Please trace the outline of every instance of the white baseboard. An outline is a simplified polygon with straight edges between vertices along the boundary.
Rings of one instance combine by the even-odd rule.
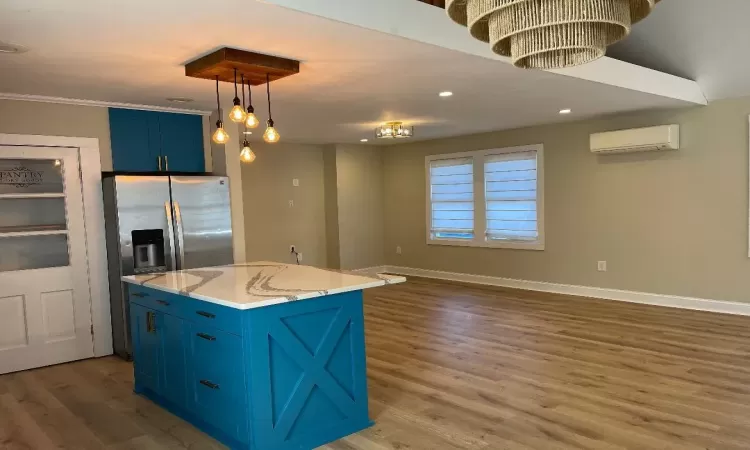
[[[383,265],[381,266],[376,266],[359,269],[352,270],[352,272],[360,273],[365,275],[369,274],[372,275],[389,272],[388,271],[388,270],[390,266]]]
[[[750,316],[750,304],[718,300],[668,295],[613,289],[552,283],[449,272],[386,265],[362,269],[358,272],[367,273],[387,273],[470,283],[569,295],[652,305],[746,316]]]

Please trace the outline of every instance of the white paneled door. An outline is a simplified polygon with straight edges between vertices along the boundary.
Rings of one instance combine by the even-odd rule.
[[[0,374],[92,357],[94,353],[84,217],[78,149],[70,148],[0,146]]]

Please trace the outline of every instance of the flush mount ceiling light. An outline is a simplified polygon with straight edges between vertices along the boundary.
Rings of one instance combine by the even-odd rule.
[[[633,25],[648,16],[660,0],[446,0],[446,9],[449,17],[458,24],[468,27],[471,35],[476,39],[489,43],[494,53],[511,58],[515,66],[528,69],[557,69],[589,63],[605,55],[607,47],[628,36]]]
[[[559,114],[564,115],[569,114],[573,111],[570,109],[563,109],[559,111]]]
[[[408,138],[413,136],[414,127],[405,127],[402,122],[388,122],[375,129],[376,134],[376,138],[387,139],[391,139]]]
[[[27,52],[29,48],[19,45],[0,41],[0,53],[13,54],[18,54]]]
[[[453,94],[453,92],[449,91],[442,91],[444,92],[440,92],[439,95],[441,97],[451,97]]]
[[[365,139],[361,139],[360,142],[368,142],[368,139],[364,138]]]

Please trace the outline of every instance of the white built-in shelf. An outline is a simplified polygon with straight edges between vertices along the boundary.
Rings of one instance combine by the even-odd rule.
[[[65,194],[63,193],[28,193],[24,194],[0,194],[0,199],[23,199],[46,198],[64,198]]]
[[[43,226],[33,226],[11,227],[0,227],[0,238],[18,237],[37,236],[56,235],[67,234],[67,231],[63,225],[45,225]]]

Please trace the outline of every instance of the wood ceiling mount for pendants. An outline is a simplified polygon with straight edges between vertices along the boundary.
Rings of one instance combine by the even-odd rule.
[[[273,81],[299,73],[299,61],[280,57],[225,47],[214,52],[190,62],[185,65],[185,76],[213,80],[218,76],[220,81],[235,83],[235,69],[241,74],[253,85],[261,85],[266,83],[266,74]]]

